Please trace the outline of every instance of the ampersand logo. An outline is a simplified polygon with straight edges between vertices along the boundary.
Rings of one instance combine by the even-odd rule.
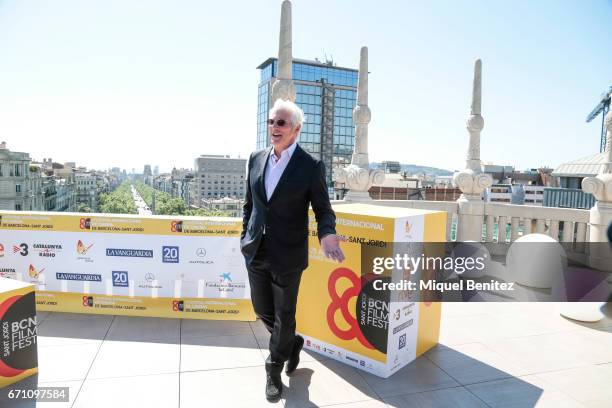
[[[79,224],[80,229],[90,229],[91,227],[91,218],[80,218],[80,226]]]
[[[331,302],[327,309],[327,321],[331,331],[339,338],[343,340],[350,340],[356,338],[365,348],[374,349],[374,348],[363,335],[358,320],[349,312],[349,302],[351,298],[359,296],[361,289],[361,280],[352,270],[342,267],[334,270],[331,274],[328,281],[328,291],[331,298]],[[337,293],[337,282],[343,278],[348,279],[352,285],[341,294]],[[349,329],[343,330],[336,324],[335,315],[338,310],[340,310],[342,317],[349,326]]]

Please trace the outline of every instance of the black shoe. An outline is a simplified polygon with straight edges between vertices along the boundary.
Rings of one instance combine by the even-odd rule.
[[[289,375],[295,371],[300,361],[300,353],[303,347],[304,341],[303,337],[297,334],[295,337],[293,348],[290,356],[288,360],[285,372]]]
[[[265,392],[267,401],[272,402],[277,402],[281,399],[282,389],[282,382],[280,374],[282,371],[284,363],[278,363],[266,361],[266,370],[267,376]]]

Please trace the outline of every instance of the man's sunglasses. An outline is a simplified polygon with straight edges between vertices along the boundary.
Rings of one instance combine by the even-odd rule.
[[[283,127],[288,124],[288,121],[287,121],[283,119],[273,120],[275,119],[268,119],[268,125],[272,126],[276,123],[277,126],[279,127]]]

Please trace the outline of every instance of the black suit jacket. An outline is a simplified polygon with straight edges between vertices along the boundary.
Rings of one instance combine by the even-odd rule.
[[[260,150],[251,154],[248,163],[247,189],[243,209],[243,225],[241,237],[241,249],[247,265],[251,263],[259,246],[265,225],[267,252],[272,269],[281,273],[291,273],[297,270],[304,270],[308,265],[308,210],[311,203],[318,226],[317,231],[319,239],[328,234],[335,234],[335,214],[331,207],[325,179],[325,168],[322,162],[314,158],[297,145],[269,201],[265,189],[265,174],[271,148]]]

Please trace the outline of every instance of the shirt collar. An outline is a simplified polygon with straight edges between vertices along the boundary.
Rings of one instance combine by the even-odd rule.
[[[289,160],[291,158],[297,146],[297,141],[295,141],[295,142],[286,148],[281,154],[281,158],[288,155]],[[276,160],[280,160],[280,158],[277,158],[275,153],[274,151],[274,147],[272,146],[270,153],[270,157],[274,158]]]

